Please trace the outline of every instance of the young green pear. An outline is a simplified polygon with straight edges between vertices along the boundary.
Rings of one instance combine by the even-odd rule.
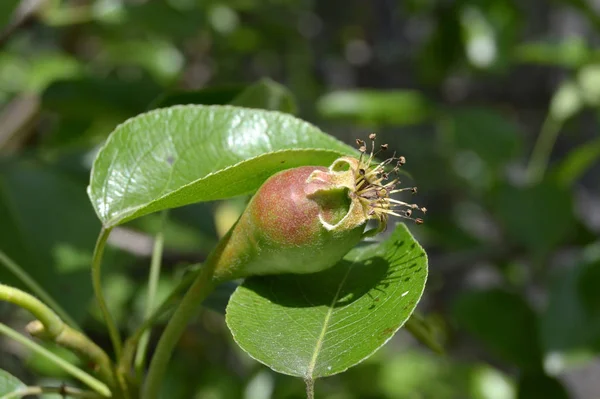
[[[207,261],[214,267],[214,280],[218,282],[256,275],[292,273],[298,274],[319,272],[333,266],[367,234],[372,234],[385,230],[389,214],[423,223],[421,219],[411,219],[412,209],[427,210],[414,204],[410,204],[390,198],[392,194],[402,191],[416,192],[416,188],[396,189],[397,179],[386,182],[391,172],[395,172],[405,163],[404,157],[391,158],[373,167],[374,150],[367,157],[364,141],[357,140],[361,154],[360,158],[346,157],[337,158],[329,168],[318,166],[305,166],[284,170],[270,177],[258,190],[237,222],[220,242]],[[369,220],[376,220],[379,226],[365,234],[365,228]],[[390,173],[385,173],[385,167],[396,162]],[[376,136],[370,135],[373,142]]]

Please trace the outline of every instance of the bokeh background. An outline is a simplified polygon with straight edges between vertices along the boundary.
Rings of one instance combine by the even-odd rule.
[[[93,301],[89,270],[92,249],[100,226],[85,192],[94,153],[117,124],[148,109],[181,103],[225,104],[251,86],[264,101],[256,106],[292,111],[349,144],[371,132],[408,160],[406,169],[419,187],[418,202],[429,209],[425,225],[410,227],[430,256],[430,279],[419,309],[447,354],[438,356],[403,330],[372,358],[343,374],[317,381],[316,392],[319,398],[496,399],[600,399],[600,137],[598,130],[600,95],[600,1],[592,0],[519,1],[502,0],[0,0],[0,249],[21,265],[82,323],[95,340],[108,348],[110,344]],[[252,360],[234,345],[219,310],[227,295],[213,299],[213,310],[202,311],[179,345],[164,389],[170,399],[305,398],[303,381],[276,374]],[[105,283],[110,306],[124,332],[132,330],[143,317],[144,294],[153,237],[162,221],[152,214],[116,230],[110,240]],[[190,206],[172,211],[166,227],[166,249],[161,291],[165,295],[190,265],[199,263],[244,207],[243,199]],[[13,342],[0,339],[0,366],[29,383],[67,381],[67,376]],[[20,330],[30,317],[11,306],[0,304],[0,319]],[[0,266],[0,281],[19,285],[13,274]],[[57,348],[50,348],[62,356],[71,356]]]

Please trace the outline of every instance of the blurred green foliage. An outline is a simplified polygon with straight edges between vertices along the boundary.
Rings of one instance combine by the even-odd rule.
[[[316,395],[323,398],[492,399],[565,398],[596,399],[599,387],[600,318],[598,288],[600,284],[600,152],[598,128],[600,97],[600,54],[596,48],[600,22],[591,0],[564,0],[546,3],[517,1],[360,0],[152,0],[2,0],[0,12],[0,249],[20,264],[64,306],[102,346],[109,346],[90,288],[89,263],[99,225],[85,191],[95,151],[116,125],[141,112],[175,104],[227,104],[237,99],[258,108],[282,109],[296,114],[349,143],[373,131],[408,161],[406,169],[419,188],[418,202],[429,209],[425,224],[411,229],[430,255],[430,277],[420,309],[432,319],[445,341],[446,356],[434,355],[401,332],[372,358],[343,374],[316,382]],[[169,398],[304,398],[302,381],[273,373],[246,356],[235,346],[219,312],[203,311],[181,341],[164,387]],[[154,214],[119,227],[112,237],[106,261],[106,285],[109,304],[125,332],[141,321],[152,237],[160,224]],[[243,206],[244,199],[229,202],[191,205],[172,211],[166,227],[166,247],[160,292],[167,293],[191,265],[201,261]],[[62,381],[27,354],[0,340],[0,366],[28,383],[38,383],[40,372]],[[0,306],[0,319],[19,326],[23,315],[12,307]],[[16,278],[0,265],[0,281],[16,285]],[[222,292],[209,303],[221,310],[228,292]]]

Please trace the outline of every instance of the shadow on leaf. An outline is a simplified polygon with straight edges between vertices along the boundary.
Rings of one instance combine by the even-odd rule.
[[[413,275],[417,274],[422,270],[416,260],[424,255],[424,252],[414,256],[414,246],[409,250],[403,249],[405,241],[393,242],[393,250],[382,256],[376,245],[358,249],[330,269],[317,273],[298,275],[259,276],[250,278],[245,281],[244,286],[258,295],[272,302],[285,307],[296,308],[325,306],[330,307],[342,307],[347,306],[366,295],[370,297],[372,301],[371,308],[375,308],[380,301],[384,300],[390,287],[399,281],[409,282]]]

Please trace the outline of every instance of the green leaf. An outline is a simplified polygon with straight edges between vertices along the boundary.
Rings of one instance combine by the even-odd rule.
[[[600,64],[590,64],[592,65],[587,65],[580,69],[577,76],[577,82],[580,88],[582,97],[589,106],[598,106],[600,102]]]
[[[433,351],[439,354],[445,354],[442,336],[443,333],[440,330],[440,326],[430,319],[428,319],[420,315],[415,311],[404,326],[412,336],[421,343]]]
[[[313,125],[282,113],[227,106],[201,106],[192,105],[156,110],[133,118],[117,127],[95,160],[88,192],[98,216],[106,226],[113,226],[149,213],[201,201],[210,201],[253,192],[272,174],[284,169],[302,165],[327,165],[342,154],[357,154],[352,148],[323,133]]]
[[[21,2],[20,0],[3,0],[0,4],[0,33],[10,24],[12,19],[13,19],[13,15]]]
[[[150,37],[164,37],[179,42],[190,38],[197,34],[202,10],[199,5],[193,2],[189,3],[190,7],[185,6],[185,9],[180,9],[173,7],[170,3],[161,1],[157,2],[154,1],[145,3],[125,3],[124,5],[128,29],[133,29],[139,32],[143,32]]]
[[[248,86],[238,86],[234,85],[228,86],[208,88],[195,91],[183,91],[167,93],[161,96],[151,104],[150,109],[161,108],[176,105],[196,104],[209,105],[224,105],[228,104],[232,105],[278,111],[295,114],[297,110],[297,106],[291,93],[285,86],[266,78]]]
[[[163,231],[165,252],[190,253],[209,253],[216,244],[218,240],[213,218],[214,208],[213,204],[207,203],[199,203],[179,208],[170,213],[169,217],[164,223],[160,212],[148,215],[134,220],[128,223],[127,227],[151,236],[155,236],[159,231]]]
[[[504,29],[500,31],[493,26],[490,13],[486,12],[479,7],[465,8],[460,12],[461,31],[465,49],[466,58],[473,67],[482,69],[491,68],[499,64],[502,54],[497,50],[501,50],[498,42],[502,37],[502,33],[514,32],[514,28]],[[482,48],[481,43],[486,43],[486,46],[494,50],[485,51],[481,51]]]
[[[36,93],[44,91],[52,82],[69,79],[73,79],[81,75],[84,69],[82,65],[76,58],[60,54],[46,54],[42,53],[33,58],[29,62],[29,69],[27,72],[27,80],[25,90]]]
[[[600,261],[597,261],[590,264],[586,264],[581,272],[581,276],[578,280],[578,292],[582,303],[589,317],[600,320],[600,291],[597,289],[600,284]],[[598,340],[600,344],[600,336]]]
[[[355,249],[334,267],[323,272],[309,275],[285,275],[249,278],[235,292],[228,303],[226,320],[236,342],[252,357],[281,373],[306,378],[317,378],[339,373],[359,363],[371,355],[391,338],[395,333],[410,317],[421,297],[427,277],[427,256],[404,225],[399,225],[390,238],[380,244]]]
[[[275,110],[294,115],[297,111],[297,106],[291,92],[284,86],[270,79],[265,78],[247,88],[237,96],[233,100],[230,104],[240,106],[270,110]]]
[[[159,93],[159,89],[153,81],[145,76],[143,80],[129,81],[111,77],[101,79],[86,77],[73,80],[56,81],[47,88],[42,97],[42,104],[44,108],[57,113],[62,117],[83,118],[94,119],[105,116],[117,116],[125,118],[146,110],[148,103],[148,99],[156,98]]]
[[[235,291],[239,284],[232,282],[225,282],[227,283],[220,284],[206,299],[202,305],[224,316],[226,313],[226,308],[230,298]]]
[[[105,62],[112,65],[119,66],[123,65],[143,68],[158,81],[167,84],[174,81],[179,75],[184,65],[184,57],[175,45],[170,41],[158,39],[148,40],[138,40],[123,38],[121,40],[107,41],[104,54]]]
[[[586,262],[559,272],[554,278],[549,290],[549,298],[547,307],[542,315],[540,327],[543,345],[547,353],[573,353],[592,350],[600,350],[600,314],[599,310],[597,288],[600,283],[600,263],[596,261],[590,263]]]
[[[455,399],[459,398],[480,399],[514,399],[516,391],[512,379],[501,371],[483,363],[469,363],[462,361],[457,361],[449,357],[441,357],[427,352],[419,351],[409,348],[404,348],[400,351],[395,351],[393,357],[387,356],[379,363],[381,370],[375,377],[366,382],[368,391],[364,396],[355,394],[352,398],[373,398],[378,397],[412,399]],[[381,388],[382,395],[369,395],[378,384]],[[356,367],[357,371],[363,367]]]
[[[210,87],[202,90],[186,91],[174,91],[165,93],[158,97],[151,105],[148,109],[164,108],[176,105],[186,105],[190,104],[209,105],[224,105],[228,104],[244,91],[245,87],[242,85],[230,85],[232,86],[214,87]]]
[[[497,218],[502,224],[509,237],[514,241],[538,253],[543,253],[550,250],[562,242],[567,240],[574,231],[575,227],[575,218],[573,213],[571,193],[565,188],[560,187],[550,182],[543,182],[542,184],[531,187],[519,188],[507,185],[500,187],[492,193],[492,202]]]
[[[557,121],[564,121],[572,117],[582,110],[585,104],[581,87],[571,80],[567,80],[560,85],[555,92],[551,100],[549,108],[549,115]]]
[[[6,371],[1,369],[0,370],[0,397],[17,391],[26,387],[26,385],[18,379]]]
[[[26,365],[29,370],[36,375],[40,375],[48,378],[65,379],[69,377],[69,373],[49,358],[42,353],[32,351],[28,355],[26,362]],[[52,342],[39,342],[40,345],[53,355],[54,355],[77,367],[83,367],[83,361],[74,353],[68,349],[60,346]]]
[[[443,12],[433,12],[433,29],[417,51],[416,58],[415,72],[420,81],[430,84],[442,84],[449,74],[453,73],[458,64],[464,62],[464,47],[462,41],[462,36],[460,16],[461,10],[467,8],[456,3],[446,5],[443,9]]]
[[[519,379],[517,399],[569,399],[569,394],[558,379],[539,373],[535,373],[533,374],[525,374]]]
[[[537,316],[525,301],[520,296],[496,289],[492,290],[467,292],[458,297],[453,306],[452,313],[459,325],[480,340],[493,352],[504,360],[515,364],[525,369],[536,370],[541,368],[542,362],[542,354],[537,333]]]
[[[0,85],[2,92],[16,92],[32,94],[42,93],[51,83],[58,80],[74,78],[83,72],[82,65],[73,57],[58,53],[54,53],[46,51],[41,51],[26,57],[16,51],[4,51],[0,56]],[[0,15],[2,15],[2,10],[3,5],[0,5]]]
[[[8,161],[0,164],[0,248],[19,265],[37,282],[76,320],[81,321],[91,300],[92,292],[89,267],[96,237],[100,226],[85,196],[85,184],[80,183],[46,165],[30,162],[12,162]],[[0,281],[26,289],[19,280],[0,265]]]
[[[516,389],[515,384],[511,377],[503,373],[502,371],[485,364],[475,366],[471,371],[470,379],[470,389],[473,399],[514,399],[516,395]]]
[[[327,118],[336,118],[371,124],[384,124],[409,125],[423,123],[430,115],[433,109],[432,105],[423,95],[416,91],[402,90],[379,91],[375,90],[355,90],[353,91],[339,91],[330,93],[320,98],[317,103],[317,108],[320,114]]]
[[[364,396],[368,397],[426,399],[477,398],[469,394],[468,382],[472,379],[470,370],[467,365],[459,363],[453,363],[450,358],[437,356],[430,353],[418,351],[408,348],[400,353],[394,353],[393,357],[381,362],[381,371],[371,384],[375,383],[380,386],[383,395],[377,396]],[[362,396],[349,396],[358,398]]]
[[[596,164],[600,158],[600,138],[597,138],[570,151],[568,155],[561,162],[556,168],[554,173],[559,184],[566,186],[570,186],[578,180],[585,172]]]
[[[523,63],[545,65],[543,66],[555,65],[570,68],[577,68],[587,61],[591,57],[592,52],[584,39],[573,35],[567,38],[560,43],[538,42],[532,42],[519,44],[514,51],[514,58],[519,62]]]
[[[459,151],[471,151],[477,154],[483,163],[495,168],[503,166],[518,155],[522,144],[520,140],[522,133],[518,126],[501,114],[487,108],[471,107],[451,110],[450,115],[442,121],[442,132],[449,144]]]

